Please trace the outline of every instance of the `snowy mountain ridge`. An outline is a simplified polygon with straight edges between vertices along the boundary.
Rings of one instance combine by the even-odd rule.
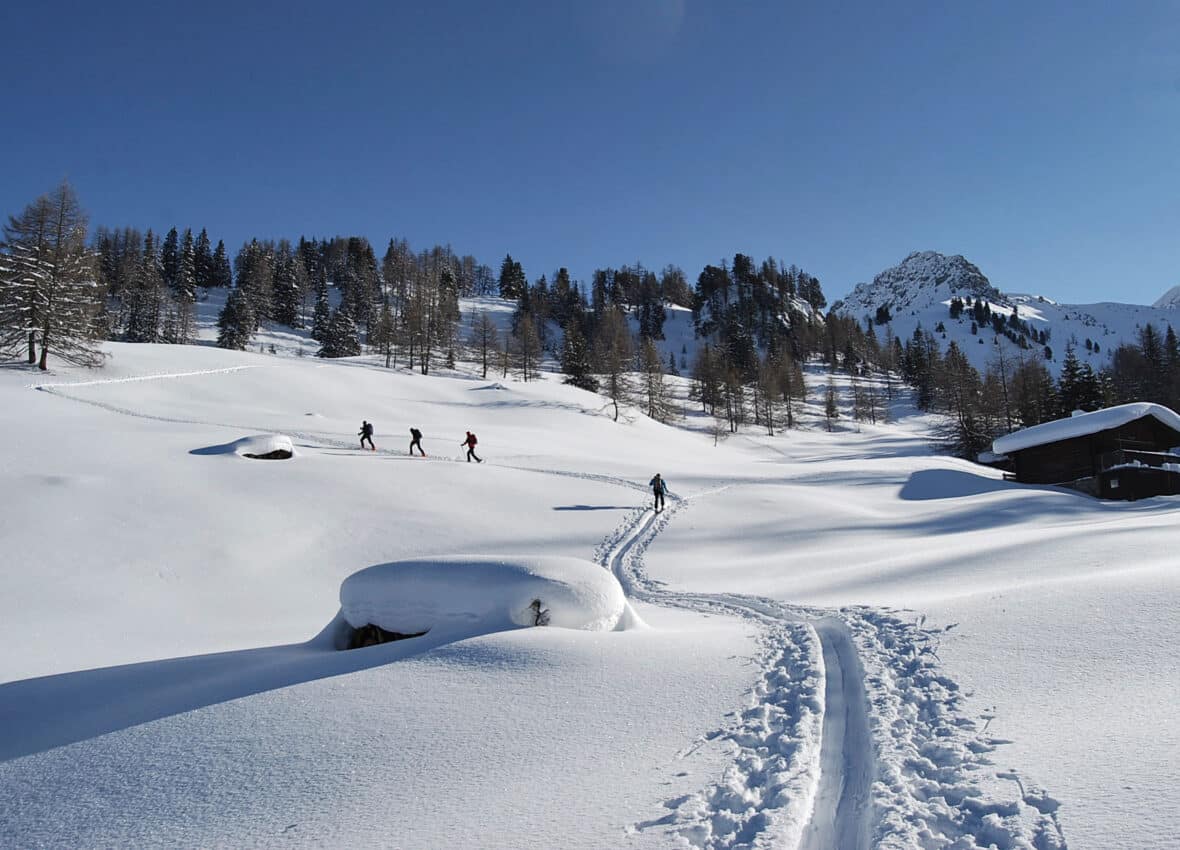
[[[1171,288],[1160,297],[1152,306],[1163,309],[1175,308],[1180,305],[1180,284]]]
[[[913,252],[900,263],[876,275],[871,283],[859,283],[845,300],[834,305],[836,312],[880,326],[885,323],[893,334],[905,341],[919,327],[934,333],[945,351],[951,340],[957,343],[977,369],[983,370],[1000,340],[1031,357],[1042,357],[1051,374],[1058,375],[1068,347],[1073,349],[1077,357],[1097,370],[1109,365],[1111,355],[1122,343],[1136,343],[1140,329],[1149,322],[1161,330],[1180,323],[1180,287],[1173,288],[1151,306],[1106,302],[1091,304],[1062,304],[1036,294],[1006,293],[994,286],[979,268],[960,255],[949,256],[933,251]],[[991,317],[1004,320],[996,325],[980,322],[969,306],[956,317],[951,316],[951,302],[956,296],[967,305],[983,300]],[[998,331],[1015,329],[1017,333],[1005,336]],[[1014,314],[1021,324],[1017,326],[1008,320]],[[1013,335],[1024,341],[1010,343]]]

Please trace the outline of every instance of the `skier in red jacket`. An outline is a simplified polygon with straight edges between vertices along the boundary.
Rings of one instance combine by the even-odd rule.
[[[467,461],[469,462],[474,458],[477,462],[482,463],[482,460],[477,456],[475,454],[474,448],[478,441],[475,435],[471,432],[467,430],[465,440],[460,445],[467,445]]]

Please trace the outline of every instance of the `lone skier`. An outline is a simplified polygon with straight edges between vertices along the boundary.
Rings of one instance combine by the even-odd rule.
[[[665,495],[667,491],[666,483],[658,472],[649,483],[654,495],[654,508],[657,513],[663,509],[665,501]]]
[[[365,442],[368,441],[370,449],[375,451],[375,446],[372,439],[373,431],[373,425],[367,421],[363,420],[361,430],[357,433],[360,438],[360,443],[362,450],[365,446]]]
[[[421,445],[422,434],[420,430],[415,427],[411,427],[410,431],[412,439],[410,445],[409,453],[412,457],[415,446],[424,458],[425,457],[425,453]]]
[[[465,440],[459,445],[463,446],[463,445],[467,446],[467,462],[470,462],[474,458],[477,462],[482,463],[482,461],[475,453],[474,448],[478,441],[474,433],[467,431]]]

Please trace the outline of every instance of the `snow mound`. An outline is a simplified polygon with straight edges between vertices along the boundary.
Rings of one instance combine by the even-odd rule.
[[[288,436],[281,434],[264,434],[245,437],[228,443],[191,450],[190,454],[205,456],[210,455],[235,455],[239,457],[255,459],[289,459],[295,455],[292,439]]]
[[[345,579],[339,592],[343,616],[354,629],[370,624],[392,632],[409,634],[441,629],[477,634],[537,625],[539,612],[546,612],[547,625],[573,629],[600,631],[618,628],[626,607],[625,595],[615,576],[594,563],[575,558],[519,556],[499,557],[477,556],[452,556],[425,560],[396,561],[367,568]]]
[[[259,435],[242,438],[232,443],[234,453],[242,457],[258,459],[286,459],[294,456],[294,447],[290,437],[280,434]]]

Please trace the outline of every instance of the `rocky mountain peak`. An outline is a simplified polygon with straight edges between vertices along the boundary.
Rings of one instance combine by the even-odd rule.
[[[1180,307],[1180,285],[1173,287],[1163,294],[1152,306],[1165,309]]]
[[[960,255],[949,256],[933,251],[912,252],[901,263],[878,274],[871,283],[858,284],[845,302],[847,312],[871,315],[884,304],[894,314],[915,304],[926,304],[935,299],[948,299],[953,296],[983,298],[990,302],[1002,301],[1002,295],[976,266]]]

